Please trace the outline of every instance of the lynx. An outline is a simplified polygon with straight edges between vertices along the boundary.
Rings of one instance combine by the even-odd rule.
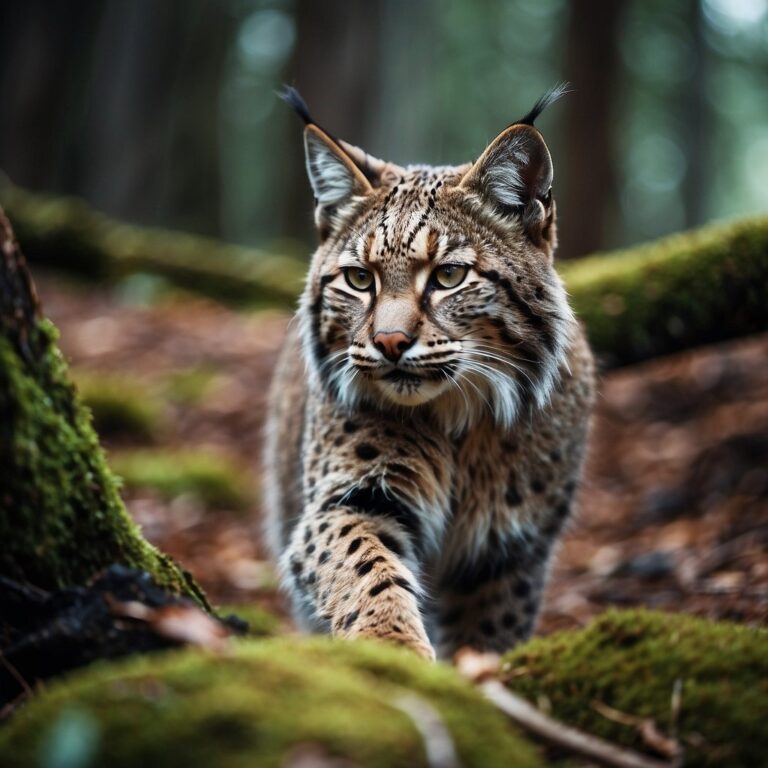
[[[556,240],[551,153],[533,122],[564,90],[559,86],[543,96],[528,114],[505,129],[473,163],[454,167],[400,166],[376,159],[317,126],[297,92],[288,88],[284,96],[303,119],[307,171],[316,202],[315,217],[319,239],[295,322],[290,328],[274,380],[266,445],[267,537],[300,625],[307,630],[396,641],[428,658],[449,657],[462,645],[501,653],[531,634],[553,550],[570,510],[580,476],[593,397],[593,365],[590,351],[552,263]]]

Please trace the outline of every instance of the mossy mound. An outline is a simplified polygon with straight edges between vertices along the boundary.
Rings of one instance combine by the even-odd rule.
[[[233,653],[219,658],[194,650],[157,654],[110,665],[98,665],[55,685],[23,708],[0,734],[0,763],[7,768],[31,768],[68,742],[77,741],[88,750],[77,765],[117,768],[151,765],[160,768],[283,766],[301,750],[320,756],[345,758],[356,766],[427,766],[424,741],[406,702],[431,709],[447,728],[462,766],[512,765],[522,768],[542,765],[535,748],[518,735],[482,696],[448,667],[426,664],[405,651],[372,643],[350,643],[320,639],[301,641],[284,639],[240,642]]]
[[[519,670],[520,674],[510,676],[508,686],[535,703],[543,697],[551,704],[553,717],[609,740],[643,751],[644,745],[635,728],[609,720],[597,711],[592,703],[598,701],[624,713],[654,720],[662,731],[669,733],[672,694],[676,679],[681,681],[682,691],[677,729],[686,754],[685,766],[722,766],[751,768],[768,763],[768,730],[765,723],[768,710],[768,631],[723,622],[715,623],[688,616],[642,611],[608,611],[584,630],[563,632],[529,642],[505,657],[505,670]]]
[[[154,491],[163,498],[172,499],[183,495],[193,498],[205,507],[240,511],[252,508],[255,502],[252,476],[243,469],[221,454],[200,449],[192,450],[139,449],[135,450],[110,453],[110,463],[114,471],[124,482],[127,487]]]

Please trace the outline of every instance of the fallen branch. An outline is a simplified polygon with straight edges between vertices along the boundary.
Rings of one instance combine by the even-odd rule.
[[[653,759],[622,747],[618,746],[559,722],[545,715],[524,699],[508,690],[500,681],[490,679],[480,683],[479,687],[490,701],[523,729],[553,746],[583,758],[591,760],[600,765],[610,768],[676,768],[682,763],[677,759],[669,761]]]
[[[462,674],[478,685],[488,700],[524,730],[552,746],[572,754],[609,768],[678,768],[682,763],[680,755],[671,761],[654,759],[616,745],[562,723],[546,715],[523,698],[513,693],[495,676],[498,672],[499,657],[494,654],[480,654],[467,649],[459,652],[455,658],[456,666]]]

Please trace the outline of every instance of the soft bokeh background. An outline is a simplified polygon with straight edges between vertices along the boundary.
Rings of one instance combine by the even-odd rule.
[[[33,269],[45,310],[61,330],[61,346],[115,469],[124,479],[127,506],[148,537],[192,570],[215,603],[262,605],[285,615],[261,541],[259,459],[268,385],[313,242],[310,191],[304,174],[300,123],[273,93],[284,82],[300,87],[320,123],[338,135],[396,162],[460,163],[475,158],[492,138],[555,82],[569,80],[575,90],[538,122],[554,152],[562,259],[645,241],[705,222],[768,212],[768,0],[190,0],[4,0],[0,5],[0,194]],[[611,605],[646,605],[756,623],[768,620],[768,335],[762,334],[611,371],[601,378],[591,451],[579,506],[557,559],[538,631],[581,624]],[[223,248],[210,240],[116,226],[74,202],[46,202],[18,191],[6,182],[34,192],[77,196],[117,220],[203,234],[254,248]]]
[[[768,0],[391,0],[109,0],[49,1],[5,0],[0,9],[0,169],[18,185],[37,190],[80,195],[105,212],[127,220],[201,232],[242,243],[271,246],[279,238],[309,239],[309,197],[303,175],[299,125],[273,94],[283,81],[300,87],[318,119],[337,134],[397,162],[459,163],[474,158],[500,129],[525,111],[544,89],[565,78],[576,91],[540,121],[555,156],[563,259],[602,248],[626,245],[712,220],[768,209]]]

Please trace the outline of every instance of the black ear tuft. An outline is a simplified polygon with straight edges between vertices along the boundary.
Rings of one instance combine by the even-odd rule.
[[[550,89],[539,98],[531,110],[523,117],[512,124],[523,124],[533,126],[535,121],[544,110],[562,97],[571,92],[570,85],[568,82],[562,82]]]
[[[316,124],[310,114],[306,103],[297,90],[291,86],[283,85],[282,89],[276,92],[277,96],[287,103],[298,115],[303,121],[305,125]]]

